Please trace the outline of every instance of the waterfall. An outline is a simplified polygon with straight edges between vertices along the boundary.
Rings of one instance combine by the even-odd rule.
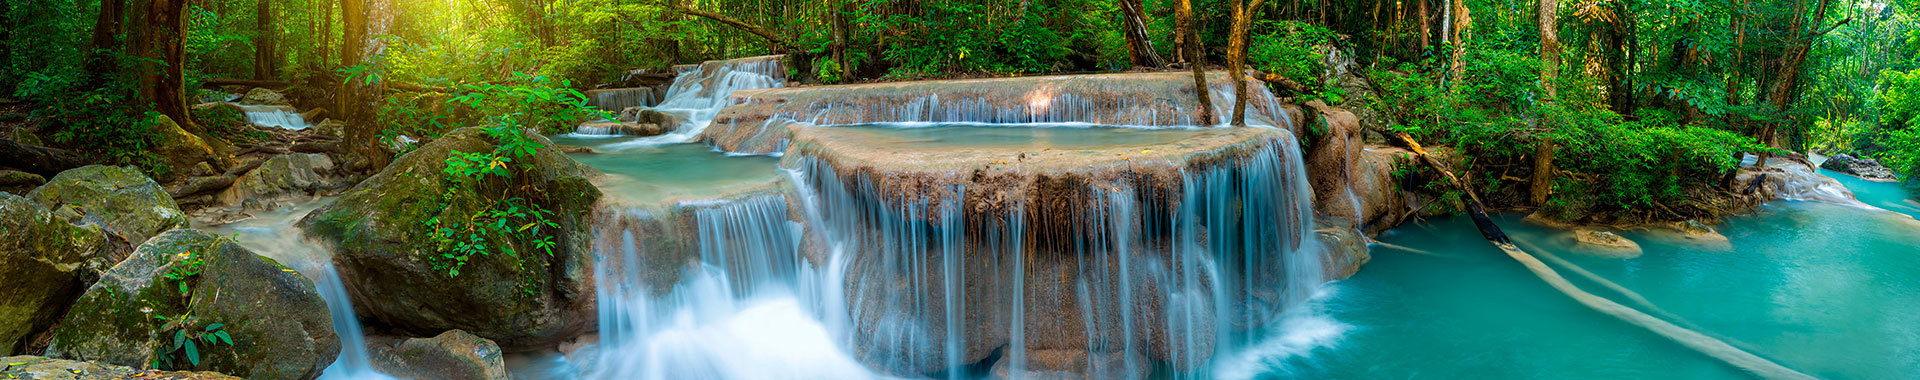
[[[335,361],[324,370],[320,379],[357,380],[391,379],[390,377],[373,370],[364,333],[354,312],[351,301],[341,280],[330,261],[314,270],[316,287],[327,304],[333,324],[334,330],[339,339],[341,350]]]
[[[1002,87],[947,89],[933,88],[910,91],[903,90],[887,91],[882,94],[861,94],[854,90],[841,90],[852,96],[840,97],[827,96],[805,104],[804,108],[774,112],[770,120],[783,119],[818,125],[880,124],[902,127],[963,124],[1007,124],[1077,126],[1113,126],[1149,128],[1192,127],[1207,125],[1190,112],[1183,112],[1190,99],[1160,96],[1144,98],[1106,93],[1110,86],[1085,84],[1076,85],[1072,79],[1051,79],[1059,84],[1034,88]],[[1293,128],[1285,110],[1271,92],[1261,86],[1249,87],[1248,124]],[[1233,95],[1230,82],[1217,81],[1209,85],[1218,124],[1223,124],[1231,114]],[[1152,93],[1144,89],[1124,89],[1117,94]],[[876,96],[899,100],[875,101]]]
[[[292,225],[298,219],[331,200],[325,199],[260,214],[254,218],[209,230],[218,234],[235,236],[237,242],[249,250],[292,268],[313,281],[317,292],[326,303],[330,314],[332,325],[341,346],[339,356],[322,372],[321,379],[344,380],[378,380],[392,378],[373,370],[366,346],[366,339],[349,297],[331,259],[331,254],[323,245],[306,240]]]
[[[291,130],[302,130],[310,127],[301,115],[290,107],[280,106],[259,106],[241,105],[240,107],[250,123],[262,126],[273,127]]]
[[[591,105],[598,109],[617,114],[630,107],[644,107],[653,105],[658,101],[655,97],[655,89],[650,87],[643,87],[639,88],[622,88],[588,91],[586,94]]]
[[[672,243],[675,217],[634,209],[619,210],[596,226],[596,250],[600,251],[598,304],[601,340],[588,377],[609,379],[756,378],[863,378],[872,376],[839,349],[828,327],[822,324],[823,274],[799,257],[799,225],[789,220],[785,196],[763,195],[740,200],[681,204],[675,214],[689,217],[697,256],[680,257]],[[653,292],[660,279],[650,279],[662,270],[682,271],[665,292]]]
[[[1085,355],[1087,368],[1030,368],[1036,371],[1072,371],[1098,378],[1139,378],[1158,362],[1184,372],[1201,372],[1213,357],[1252,345],[1254,337],[1247,332],[1277,318],[1284,309],[1308,299],[1325,277],[1324,258],[1313,233],[1311,195],[1297,146],[1290,135],[1244,154],[1185,171],[1177,188],[1163,189],[1145,179],[1093,184],[1060,200],[1074,203],[1063,216],[1016,203],[1001,210],[980,211],[976,205],[960,206],[967,193],[964,187],[933,188],[903,195],[886,190],[887,185],[867,174],[844,175],[827,160],[798,156],[792,169],[813,227],[846,265],[843,283],[848,292],[848,347],[861,362],[881,372],[900,376],[959,375],[997,350],[1006,371],[1027,371],[1032,350]]]
[[[709,125],[720,110],[734,103],[730,95],[739,90],[773,88],[785,86],[785,69],[781,64],[781,56],[764,56],[721,61],[709,61],[699,65],[682,69],[654,109],[659,111],[680,114],[683,121],[670,132],[662,135],[637,140],[628,145],[639,146],[689,142]]]

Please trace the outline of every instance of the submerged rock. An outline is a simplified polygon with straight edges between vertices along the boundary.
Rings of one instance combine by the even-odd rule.
[[[90,362],[57,359],[35,356],[0,357],[0,378],[27,380],[114,380],[137,379],[166,380],[236,380],[240,378],[213,372],[183,372],[135,369],[123,366]]]
[[[158,362],[164,367],[209,370],[255,379],[312,379],[335,359],[340,349],[326,306],[311,281],[296,272],[246,250],[233,241],[201,231],[183,229],[166,232],[149,240],[87,290],[60,324],[46,353],[52,357],[93,361],[132,366],[147,366]],[[195,340],[200,363],[194,365],[184,352],[171,350],[179,333]],[[226,332],[232,343],[213,344],[218,330]]]
[[[477,185],[457,183],[446,177],[447,160],[457,152],[490,152],[496,143],[476,127],[453,131],[397,159],[394,163],[346,192],[336,201],[298,222],[307,234],[338,247],[334,260],[357,311],[370,324],[423,335],[458,329],[495,341],[508,350],[552,345],[592,327],[595,287],[591,277],[590,213],[601,192],[588,180],[599,173],[567,157],[543,137],[532,133],[525,135],[541,145],[532,155],[514,160],[514,178],[488,177]],[[448,269],[454,246],[434,239],[438,226],[428,224],[430,220],[457,221],[485,217],[481,212],[512,198],[523,212],[535,205],[552,213],[546,216],[558,226],[542,228],[554,243],[551,256],[535,246],[535,240],[503,236],[482,229],[485,253],[468,256],[456,276]],[[514,226],[527,222],[513,219]],[[518,172],[524,164],[530,171]]]
[[[43,342],[36,339],[55,323],[87,286],[126,254],[125,243],[113,238],[97,224],[73,225],[38,204],[11,194],[0,193],[0,355],[15,354],[30,351]]]
[[[126,167],[93,165],[60,172],[49,183],[30,192],[27,197],[47,208],[55,210],[70,208],[77,214],[89,219],[99,220],[104,227],[133,244],[138,244],[150,237],[171,229],[188,227],[188,219],[168,193],[158,184],[136,170]]]
[[[1603,256],[1623,258],[1631,258],[1640,256],[1643,252],[1640,246],[1635,242],[1612,232],[1586,229],[1572,231],[1571,237],[1578,246]]]
[[[1847,154],[1839,154],[1830,157],[1820,165],[1821,168],[1856,176],[1866,179],[1880,181],[1894,181],[1899,178],[1892,170],[1883,166],[1876,160],[1869,158],[1857,158]]]
[[[382,373],[403,378],[420,379],[453,379],[506,380],[512,378],[505,367],[501,349],[493,342],[459,330],[450,330],[432,338],[418,338],[404,339],[375,337],[370,339],[368,344],[373,366]]]

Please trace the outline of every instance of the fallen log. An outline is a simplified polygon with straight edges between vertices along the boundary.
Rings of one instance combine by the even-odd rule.
[[[65,150],[22,144],[10,139],[0,139],[0,162],[0,166],[10,167],[25,172],[41,175],[47,177],[52,177],[60,172],[88,164],[78,155]]]
[[[1480,200],[1475,193],[1437,161],[1431,158],[1411,136],[1403,132],[1394,132],[1389,135],[1399,144],[1413,152],[1424,164],[1441,173],[1448,184],[1468,195],[1470,216],[1488,241],[1549,285],[1588,308],[1646,329],[1700,353],[1719,360],[1761,378],[1772,379],[1815,379],[1810,376],[1740,349],[1720,340],[1587,292],[1570,282],[1540,260],[1517,247],[1486,214]]]

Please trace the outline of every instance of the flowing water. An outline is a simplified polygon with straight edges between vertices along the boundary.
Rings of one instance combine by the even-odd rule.
[[[324,370],[321,379],[340,380],[383,380],[392,378],[372,370],[366,347],[365,337],[340,278],[332,265],[330,252],[303,238],[294,223],[312,211],[330,202],[330,198],[311,201],[280,209],[261,213],[250,219],[208,229],[212,234],[234,236],[237,242],[249,250],[292,268],[314,282],[316,289],[327,304],[335,332],[341,345],[341,350],[334,363]]]
[[[1747,378],[1747,374],[1636,327],[1588,310],[1548,287],[1483,240],[1467,218],[1450,218],[1403,226],[1380,237],[1381,241],[1427,252],[1375,249],[1374,260],[1352,278],[1328,284],[1306,313],[1285,317],[1284,327],[1269,339],[1278,349],[1239,358],[1251,378],[1655,378],[1722,379]],[[1607,258],[1568,243],[1565,234],[1521,223],[1515,214],[1496,217],[1514,239],[1535,251],[1549,251],[1645,298],[1704,333],[1791,368],[1820,378],[1909,379],[1920,377],[1920,281],[1920,223],[1907,216],[1878,210],[1813,202],[1780,201],[1716,226],[1731,241],[1731,247],[1694,243],[1651,230],[1621,233],[1642,245],[1646,254],[1630,259]],[[1863,195],[1897,190],[1896,184],[1841,179]],[[1595,283],[1574,280],[1595,294],[1621,299]]]
[[[681,143],[690,141],[709,125],[718,111],[732,103],[731,94],[737,90],[772,88],[784,86],[785,70],[777,58],[758,57],[725,61],[714,61],[682,69],[659,102],[649,107],[658,111],[677,114],[682,121],[669,132],[662,135],[628,141],[621,146],[628,147]],[[582,130],[575,133],[582,135],[607,135],[610,131],[600,130]],[[618,114],[619,109],[608,109]]]
[[[310,126],[299,113],[290,107],[280,106],[257,106],[241,105],[240,107],[250,123],[263,126],[294,130],[302,130]]]

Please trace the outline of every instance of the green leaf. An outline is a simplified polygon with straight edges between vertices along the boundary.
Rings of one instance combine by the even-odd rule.
[[[173,348],[176,350],[181,348],[185,344],[186,340],[186,333],[183,329],[176,332],[173,341]]]
[[[214,331],[223,327],[225,325],[221,323],[214,323],[205,327],[205,331],[210,332]]]
[[[199,354],[196,345],[190,341],[185,344],[185,350],[191,364],[195,366],[199,366]]]
[[[214,336],[230,346],[233,345],[233,341],[227,331],[223,331],[215,332]]]

